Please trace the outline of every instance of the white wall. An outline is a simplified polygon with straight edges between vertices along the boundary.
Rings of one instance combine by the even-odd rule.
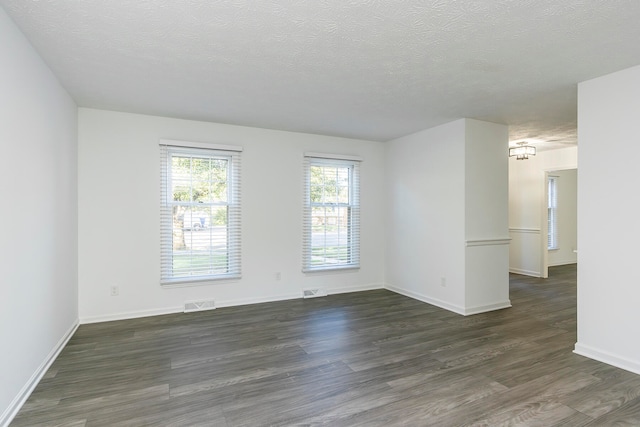
[[[508,126],[467,119],[465,138],[465,266],[466,283],[465,296],[465,314],[477,313],[510,306],[508,269],[509,251],[508,216],[508,155]]]
[[[636,268],[638,264],[640,232],[639,222],[638,161],[640,157],[640,146],[638,142],[638,120],[640,109],[640,65],[632,68],[582,83],[578,87],[578,129],[580,149],[579,155],[578,218],[578,341],[575,347],[577,353],[627,369],[640,374],[640,341],[637,336],[640,323],[640,270]]]
[[[537,277],[546,277],[545,259],[547,255],[546,244],[547,240],[546,233],[547,209],[545,173],[549,171],[576,169],[578,162],[578,147],[569,147],[567,148],[538,152],[537,156],[532,156],[527,160],[517,160],[513,157],[509,159],[509,232],[511,239],[509,250],[509,270],[514,273],[522,274]]]
[[[577,255],[575,251],[577,248],[577,169],[569,169],[571,170],[553,171],[549,172],[549,174],[557,177],[557,219],[558,241],[558,248],[553,250],[548,250],[548,266],[555,266],[577,263]]]
[[[466,314],[508,306],[507,237],[506,161],[504,156],[507,146],[507,130],[505,126],[463,119],[385,143],[387,171],[387,249],[386,264],[387,286],[395,291],[462,314]]]
[[[48,68],[0,7],[0,121],[0,139],[2,166],[0,170],[0,192],[2,196],[0,253],[2,276],[0,289],[0,425],[4,425],[13,417],[61,346],[77,324],[77,186],[76,151],[77,107]]]
[[[465,201],[464,187],[465,120],[459,120],[385,143],[387,176],[388,180],[386,198],[387,203],[386,282],[390,289],[459,313],[464,311],[465,285],[464,263],[465,219],[464,205]],[[446,286],[441,286],[441,278],[446,278]]]
[[[81,323],[178,311],[187,300],[214,299],[218,306],[233,305],[301,297],[303,287],[322,287],[333,293],[384,287],[384,203],[382,191],[384,184],[383,144],[374,142],[122,113],[80,108],[79,113],[79,285]],[[242,279],[201,286],[163,289],[159,284],[159,143],[160,138],[207,142],[242,146]],[[307,151],[357,155],[364,158],[361,169],[361,268],[356,271],[320,274],[302,274],[301,268],[303,169],[303,154]],[[112,297],[108,291],[111,285],[119,285],[119,296]],[[281,280],[276,280],[276,272],[281,272]]]

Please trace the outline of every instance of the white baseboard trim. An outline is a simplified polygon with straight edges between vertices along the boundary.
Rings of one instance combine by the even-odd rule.
[[[505,300],[507,301],[498,302],[490,304],[479,306],[468,308],[465,309],[465,315],[471,315],[483,313],[493,311],[504,309],[512,307],[510,300]]]
[[[374,290],[385,289],[385,285],[382,283],[375,283],[371,284],[361,285],[342,287],[336,288],[328,288],[327,291],[328,295],[347,293],[356,292],[360,292]]]
[[[516,268],[509,268],[509,272],[511,273],[529,276],[535,277],[539,278],[542,277],[541,273],[538,271],[525,270]]]
[[[104,322],[139,318],[170,314],[180,313],[184,313],[184,306],[170,307],[158,309],[145,310],[130,312],[123,312],[106,315],[82,317],[79,322],[82,324],[99,323]],[[256,304],[261,303],[272,302],[299,298],[303,298],[301,293],[299,294],[291,294],[269,297],[242,299],[222,301],[215,300],[215,304],[217,308]]]
[[[295,299],[302,299],[302,290],[300,293],[292,294],[286,294],[274,296],[255,298],[240,299],[216,302],[216,307],[230,307],[246,305],[250,305],[270,302],[274,302]]]
[[[395,286],[387,284],[385,288],[391,291],[417,300],[423,302],[451,311],[458,314],[465,315],[465,308],[455,305],[433,298],[411,291],[395,287]]]
[[[79,325],[79,321],[75,320],[71,326],[46,357],[5,411],[0,416],[0,426],[6,427],[12,421],[29,397],[49,368],[56,359],[59,354],[76,331]]]
[[[510,300],[502,301],[490,304],[468,308],[463,307],[447,303],[443,301],[410,291],[395,287],[387,284],[385,288],[393,292],[436,306],[461,315],[466,316],[503,309],[512,307]]]
[[[130,319],[146,317],[169,314],[180,313],[184,312],[184,306],[180,306],[178,307],[172,307],[159,309],[145,310],[130,312],[123,312],[105,315],[82,317],[80,319],[80,324],[88,324]]]
[[[577,260],[563,260],[553,263],[549,263],[548,266],[551,267],[567,265],[576,264],[577,262]]]
[[[170,314],[180,313],[184,313],[184,306],[172,307],[159,309],[145,310],[130,312],[123,312],[106,315],[80,317],[80,324],[87,324],[130,319]],[[281,301],[294,299],[298,299],[303,297],[301,289],[300,293],[279,295],[273,296],[222,301],[215,300],[215,304],[217,308],[238,306]],[[381,289],[385,288],[384,284],[369,284],[362,285],[325,289],[329,295],[336,294]]]
[[[587,345],[576,343],[574,349],[574,353],[583,356],[623,369],[640,375],[640,361],[635,361],[624,357],[618,356],[606,351],[597,349]]]

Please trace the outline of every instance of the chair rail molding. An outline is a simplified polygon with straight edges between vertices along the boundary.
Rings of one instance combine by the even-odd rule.
[[[506,245],[510,244],[511,238],[509,237],[500,237],[496,238],[492,238],[472,239],[466,239],[466,247],[485,246],[502,245]]]
[[[539,234],[541,233],[541,229],[539,228],[517,227],[510,227],[508,232],[518,233]]]

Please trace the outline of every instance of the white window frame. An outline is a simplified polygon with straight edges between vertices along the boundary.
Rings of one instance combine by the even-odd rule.
[[[548,233],[547,246],[548,250],[556,250],[559,248],[558,241],[558,199],[557,195],[558,189],[558,176],[554,176],[548,175],[548,207],[547,211],[548,215],[547,222],[548,220]]]
[[[161,164],[161,197],[160,222],[161,226],[160,235],[161,274],[160,283],[164,286],[175,285],[179,286],[205,284],[212,281],[228,279],[237,279],[241,277],[241,220],[240,187],[241,180],[240,171],[240,154],[243,147],[168,140],[160,140]],[[178,206],[208,207],[227,206],[227,220],[224,243],[226,258],[226,267],[224,272],[211,272],[205,273],[192,271],[186,274],[175,274],[174,269],[174,259],[176,255],[173,246],[174,223],[173,218],[173,207]],[[226,201],[218,201],[207,203],[200,203],[192,201],[174,201],[172,191],[172,175],[171,160],[173,156],[221,159],[228,161],[227,172],[227,178]],[[210,245],[214,238],[209,234]],[[213,254],[211,259],[213,265]]]
[[[360,164],[362,159],[358,157],[315,153],[305,153],[304,160],[304,185],[303,230],[303,262],[302,271],[306,273],[322,271],[346,269],[356,269],[360,267]],[[312,215],[313,209],[319,207],[347,209],[347,237],[347,259],[339,260],[326,256],[327,241],[325,240],[323,245],[316,245],[312,235],[313,219]],[[349,191],[348,203],[324,202],[311,202],[311,170],[312,166],[323,166],[343,168],[348,168],[349,174],[348,193]],[[315,249],[325,247],[324,262],[318,262],[319,257],[313,257]]]

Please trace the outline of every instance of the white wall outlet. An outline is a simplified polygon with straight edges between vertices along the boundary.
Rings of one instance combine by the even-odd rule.
[[[274,276],[276,281],[280,281],[281,279],[281,272],[276,272]]]
[[[440,286],[445,287],[447,286],[446,279],[445,277],[440,277]]]
[[[110,295],[113,296],[118,296],[119,294],[119,287],[116,285],[112,285],[110,288]]]

